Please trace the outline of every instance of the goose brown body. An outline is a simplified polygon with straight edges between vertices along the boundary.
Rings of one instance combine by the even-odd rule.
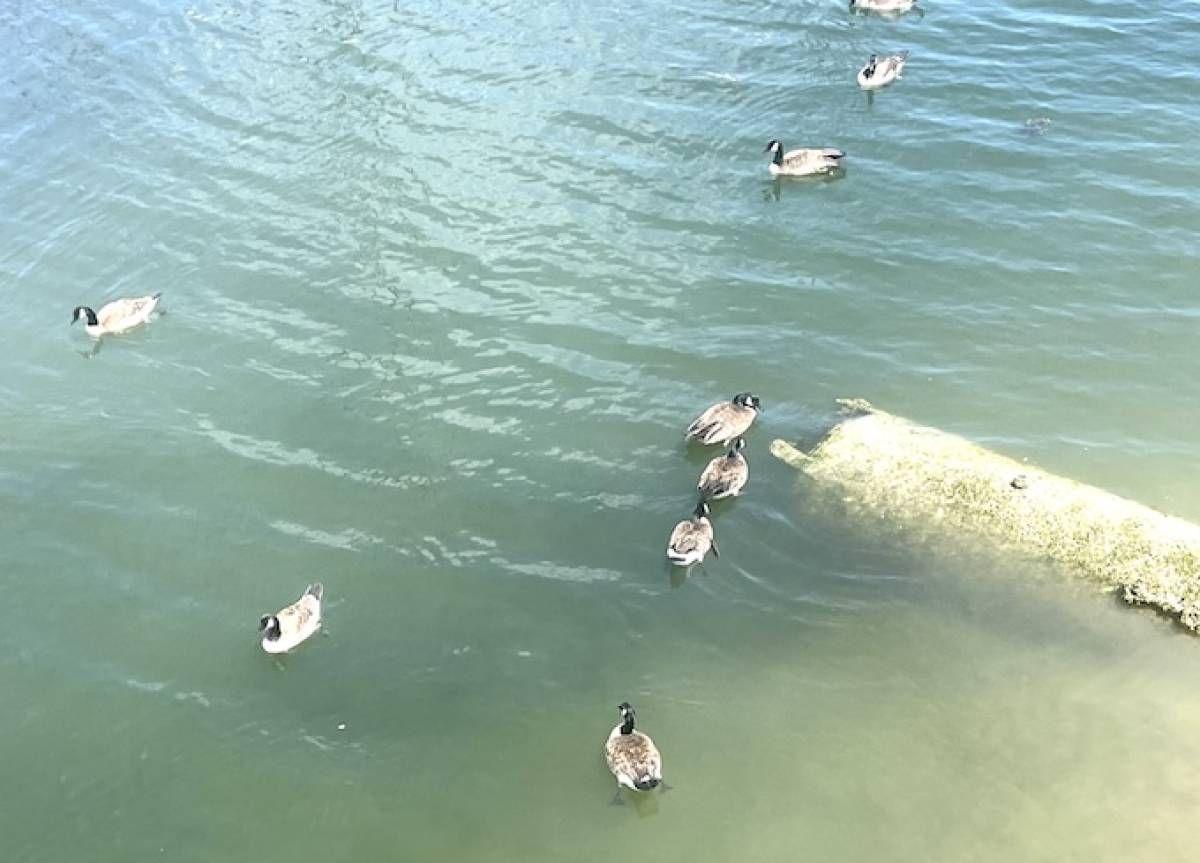
[[[845,153],[837,148],[799,148],[784,152],[782,143],[776,140],[769,142],[765,152],[772,152],[772,160],[768,167],[771,173],[778,176],[789,176],[798,177],[829,173],[838,168]]]
[[[710,549],[719,556],[716,550],[713,526],[709,518],[709,509],[707,503],[701,499],[691,518],[679,522],[672,531],[667,548],[667,556],[676,566],[688,566],[702,562]]]
[[[260,629],[264,634],[262,640],[262,649],[269,653],[284,653],[294,648],[314,634],[321,626],[321,601],[323,594],[323,587],[319,582],[308,586],[304,594],[295,602],[282,609],[274,615],[264,615],[260,621]]]
[[[746,432],[756,419],[761,409],[761,404],[757,397],[748,392],[736,395],[730,401],[717,403],[708,408],[690,424],[685,433],[685,438],[705,445],[726,443]]]
[[[864,89],[876,89],[884,87],[902,76],[903,69],[908,57],[908,52],[904,51],[898,54],[882,56],[871,55],[870,59],[859,72],[857,76],[857,84]]]
[[[698,488],[703,498],[710,500],[717,500],[738,495],[747,484],[749,476],[748,461],[741,452],[745,445],[745,440],[739,437],[734,440],[729,451],[725,454],[712,459],[702,473],[698,483]]]
[[[147,322],[162,296],[161,291],[143,297],[118,299],[106,304],[97,312],[86,306],[78,306],[73,312],[72,323],[82,317],[85,321],[85,330],[91,337],[122,333]]]
[[[619,785],[633,790],[642,791],[653,789],[662,782],[662,757],[656,745],[648,735],[634,728],[634,710],[627,702],[621,705],[622,722],[612,729],[605,744],[605,755],[607,766]]]

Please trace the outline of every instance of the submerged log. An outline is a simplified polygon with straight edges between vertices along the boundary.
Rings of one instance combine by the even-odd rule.
[[[1200,633],[1200,527],[1138,503],[1005,457],[964,439],[876,409],[863,400],[840,401],[847,416],[808,454],[782,440],[773,441],[770,452],[821,484],[830,485],[868,511],[900,526],[926,531],[932,524],[947,532],[967,532],[1005,547],[1048,558],[1105,588],[1122,591],[1125,601],[1153,606],[1176,617],[1191,631]]]

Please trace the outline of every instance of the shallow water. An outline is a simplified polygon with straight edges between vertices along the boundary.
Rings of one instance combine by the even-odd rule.
[[[612,11],[578,4],[302,3],[28,3],[0,7],[0,274],[5,290],[0,567],[0,752],[11,787],[0,818],[6,860],[604,860],[1192,860],[1200,788],[1200,641],[1028,561],[995,559],[963,537],[935,549],[841,512],[766,454],[772,436],[813,441],[833,419],[832,398],[853,395],[1182,516],[1199,520],[1195,401],[1200,163],[1191,144],[1200,115],[1189,57],[1200,33],[1191,10],[1120,3],[930,5],[896,21],[847,14],[844,4],[634,3]],[[685,451],[679,432],[703,406],[748,388],[767,408],[750,437],[751,487],[715,517],[722,556],[682,581],[661,560],[666,534],[691,506],[695,478],[712,452]],[[615,807],[599,748],[626,698],[663,749],[672,791]],[[326,635],[280,661],[258,651],[254,624],[318,578],[326,584]],[[139,332],[92,347],[68,322],[73,305],[163,289],[167,314]],[[844,177],[772,183],[761,148],[771,139],[847,150]],[[868,100],[852,82],[867,53],[910,49],[905,79]]]

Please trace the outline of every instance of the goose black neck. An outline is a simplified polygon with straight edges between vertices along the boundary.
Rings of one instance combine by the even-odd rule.
[[[773,162],[775,165],[782,166],[783,162],[783,148],[781,144],[773,153]]]
[[[623,735],[627,735],[632,733],[634,729],[634,718],[632,714],[629,714],[623,717],[623,722],[620,728],[620,733]]]
[[[260,623],[265,638],[270,641],[275,641],[279,639],[282,633],[278,618],[274,616],[264,616]]]

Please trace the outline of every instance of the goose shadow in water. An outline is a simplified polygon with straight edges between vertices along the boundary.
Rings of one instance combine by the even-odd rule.
[[[89,349],[75,351],[82,357],[89,360],[95,358],[99,353],[103,343],[103,339],[96,339]]]
[[[673,565],[669,561],[665,561],[663,565],[667,573],[670,586],[673,589],[681,588],[687,581],[692,567],[681,567]]]
[[[664,562],[664,567],[667,572],[669,585],[673,590],[684,586],[695,569],[706,575],[710,574],[707,568],[708,558],[704,561],[686,566],[679,566],[672,563],[668,560]]]
[[[844,167],[839,167],[829,172],[800,177],[780,176],[774,176],[764,187],[762,191],[763,201],[769,203],[779,202],[782,198],[783,190],[785,186],[798,188],[806,186],[818,186],[838,182],[846,177],[848,170]]]
[[[628,799],[639,818],[656,817],[659,813],[659,794],[652,792],[631,792],[619,790],[609,804],[623,809]]]
[[[275,654],[268,654],[270,665],[278,672],[287,672],[290,660],[294,659],[294,653],[291,651]],[[317,637],[328,637],[329,633],[323,628],[317,633]],[[254,643],[260,648],[258,652],[261,652],[261,637]]]

